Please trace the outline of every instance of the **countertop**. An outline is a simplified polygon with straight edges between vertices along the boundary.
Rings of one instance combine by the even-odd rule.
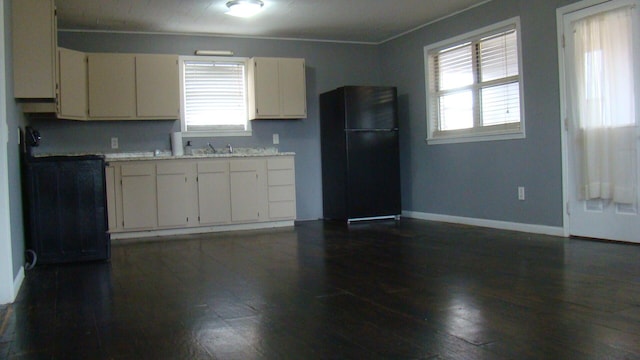
[[[44,153],[34,154],[33,157],[38,158],[49,157],[98,155],[104,157],[106,161],[129,161],[152,160],[198,159],[208,158],[253,157],[276,156],[294,156],[295,152],[280,152],[275,148],[237,148],[231,153],[225,151],[214,153],[207,149],[194,149],[193,154],[176,156],[169,151],[152,152],[154,151],[143,152],[100,153]]]

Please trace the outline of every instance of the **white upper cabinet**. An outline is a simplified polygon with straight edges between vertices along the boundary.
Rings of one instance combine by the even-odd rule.
[[[58,48],[58,104],[57,109],[58,117],[68,119],[78,119],[83,120],[87,118],[88,112],[87,66],[86,53],[62,48]]]
[[[130,119],[135,118],[136,113],[135,68],[135,56],[131,54],[91,53],[88,56],[89,113],[90,118],[99,119]]]
[[[142,118],[163,119],[161,118],[175,119],[179,118],[180,108],[180,91],[179,80],[178,55],[135,55],[136,84],[137,108],[137,117]]]
[[[52,102],[56,95],[56,72],[57,38],[54,0],[13,0],[12,5],[12,18],[14,93],[15,98],[38,99],[48,99]]]
[[[249,67],[249,109],[250,119],[295,119],[306,118],[306,94],[305,63],[304,59],[292,58],[269,58],[257,57],[251,59]]]
[[[281,113],[283,117],[302,118],[306,118],[306,93],[305,64],[304,59],[280,59],[278,65],[279,83],[280,93]]]
[[[89,118],[97,120],[146,119],[179,119],[180,95],[178,59],[177,55],[90,53],[88,57]]]

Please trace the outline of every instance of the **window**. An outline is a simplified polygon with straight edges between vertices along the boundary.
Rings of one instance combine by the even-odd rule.
[[[471,33],[425,47],[425,58],[427,73],[427,97],[428,133],[427,140],[429,144],[520,138],[524,138],[524,123],[522,99],[522,83],[520,74],[519,29],[519,20],[517,18]]]
[[[251,135],[247,109],[247,86],[246,59],[236,58],[202,57],[181,57],[182,100],[183,104],[181,118],[183,132],[188,132],[187,136],[232,136]]]

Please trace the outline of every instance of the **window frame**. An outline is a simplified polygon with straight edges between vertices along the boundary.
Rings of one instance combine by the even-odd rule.
[[[249,99],[249,76],[248,72],[249,68],[249,58],[243,57],[200,56],[179,56],[180,86],[180,99],[181,103],[180,110],[180,126],[183,137],[219,137],[242,136],[252,136],[252,129],[248,111]],[[245,69],[244,75],[245,77],[245,104],[247,112],[246,117],[246,125],[245,130],[231,129],[222,129],[194,131],[195,130],[188,131],[186,122],[185,89],[185,61],[195,61],[193,60],[202,61],[210,61],[233,62],[244,63]]]
[[[522,48],[520,18],[515,17],[472,31],[428,45],[424,47],[424,64],[425,68],[427,135],[426,140],[428,145],[454,143],[488,141],[526,138],[524,88],[522,58]],[[439,107],[438,95],[436,91],[436,81],[433,64],[436,53],[442,50],[464,45],[466,43],[476,44],[482,39],[499,34],[515,28],[516,33],[518,65],[518,75],[503,78],[509,80],[504,82],[495,80],[484,82],[478,82],[478,71],[476,61],[476,56],[472,51],[472,56],[474,83],[463,89],[472,89],[473,107],[473,114],[474,128],[442,131],[439,128]],[[475,103],[478,98],[477,94],[488,84],[508,84],[517,82],[519,86],[520,118],[519,123],[510,123],[499,125],[479,126],[479,117],[481,112],[480,105]],[[451,93],[462,90],[458,88]]]

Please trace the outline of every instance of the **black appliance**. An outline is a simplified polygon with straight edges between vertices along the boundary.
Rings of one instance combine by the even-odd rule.
[[[38,264],[46,264],[95,260],[105,260],[110,258],[110,236],[108,232],[106,202],[105,161],[103,156],[93,155],[71,156],[32,156],[31,147],[39,145],[40,139],[30,138],[38,133],[32,129],[25,129],[25,146],[22,153],[23,181],[23,193],[25,212],[25,226],[27,249],[35,252]]]
[[[397,89],[392,87],[347,86],[320,95],[321,141],[323,198],[323,214],[325,219],[344,220],[348,223],[358,220],[371,220],[391,218],[399,219],[401,208],[397,103]]]

